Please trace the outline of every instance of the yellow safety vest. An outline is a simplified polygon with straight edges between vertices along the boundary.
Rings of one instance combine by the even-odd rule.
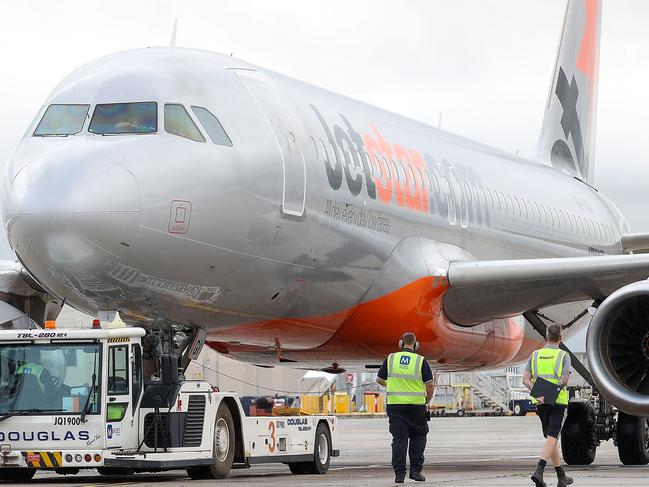
[[[405,351],[402,351],[397,353],[393,353],[388,356],[387,363],[388,369],[386,389],[387,393],[387,405],[398,404],[423,405],[426,403],[426,393],[425,386],[422,379],[422,371],[423,357],[417,354]]]
[[[17,369],[16,374],[31,374],[35,376],[37,380],[38,385],[42,391],[44,390],[44,386],[41,381],[41,375],[44,368],[41,364],[33,363],[25,363]]]
[[[539,377],[549,381],[554,384],[559,384],[563,373],[563,362],[566,352],[556,348],[545,347],[533,352],[531,359],[531,371],[533,380]],[[563,405],[568,405],[569,399],[567,390],[563,388],[557,397],[556,404]],[[538,404],[538,401],[532,397],[531,399],[533,404]]]

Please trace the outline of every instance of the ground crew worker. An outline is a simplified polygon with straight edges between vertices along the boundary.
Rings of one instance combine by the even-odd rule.
[[[54,409],[60,407],[57,388],[60,384],[55,379],[44,365],[41,359],[40,351],[36,350],[29,350],[26,355],[25,360],[16,370],[14,379],[22,381],[16,401],[16,407],[21,409],[40,408],[45,408]],[[34,378],[33,382],[23,382],[30,376]]]
[[[422,473],[428,428],[427,417],[427,405],[433,395],[433,373],[423,356],[417,354],[419,347],[416,337],[413,333],[407,331],[399,341],[400,352],[391,353],[383,363],[377,374],[377,382],[387,389],[387,413],[389,420],[389,430],[392,435],[392,464],[395,474],[395,483],[404,483],[406,471],[406,451],[410,455],[410,471],[409,478],[418,481],[426,481]]]
[[[60,385],[60,379],[52,375],[41,358],[40,351],[29,351],[30,353],[28,357],[18,368],[16,371],[16,375],[25,374],[31,374],[37,379],[37,383],[41,390],[46,393],[52,393],[53,389]]]
[[[562,466],[558,448],[558,438],[567,412],[568,402],[568,393],[565,387],[568,383],[572,369],[570,357],[567,352],[559,349],[559,345],[562,339],[562,327],[558,324],[551,324],[546,331],[546,346],[533,352],[528,361],[522,381],[529,390],[533,389],[534,381],[539,377],[543,378],[554,384],[559,384],[562,389],[554,405],[544,404],[544,397],[532,398],[532,402],[537,406],[537,414],[541,421],[543,434],[546,440],[541,452],[539,462],[531,478],[537,487],[546,487],[546,483],[543,478],[545,467],[549,458],[555,468],[558,479],[557,487],[565,487],[573,483],[573,479],[567,476]]]

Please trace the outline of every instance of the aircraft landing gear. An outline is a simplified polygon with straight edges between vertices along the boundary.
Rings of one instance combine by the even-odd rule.
[[[594,461],[597,447],[603,442],[614,438],[620,460],[625,465],[649,465],[649,419],[630,415],[621,411],[617,411],[600,395],[596,393],[591,399],[592,403],[588,401],[576,400],[569,404],[567,417],[561,433],[561,443],[564,460],[570,465],[589,465]]]
[[[568,413],[561,434],[561,446],[565,462],[570,465],[589,465],[594,461],[597,447],[599,444],[596,431],[596,416],[595,411],[591,403],[586,401],[572,401],[568,407]]]
[[[616,442],[618,449],[618,454],[621,462],[626,465],[645,465],[649,463],[649,418],[643,418],[630,415],[619,411],[617,421]]]
[[[561,443],[564,460],[570,465],[588,465],[594,461],[596,449],[602,441],[614,439],[621,462],[625,465],[649,465],[649,418],[633,416],[617,410],[599,393],[589,371],[577,357],[562,343],[560,347],[570,355],[574,369],[591,385],[593,393],[590,401],[574,400],[570,402],[567,417],[561,433]],[[541,336],[545,337],[546,325],[537,312],[533,311],[524,313],[524,317],[538,331]]]

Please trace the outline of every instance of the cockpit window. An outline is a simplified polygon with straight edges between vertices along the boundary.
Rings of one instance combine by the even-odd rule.
[[[178,104],[166,104],[164,108],[164,116],[165,130],[169,133],[190,139],[199,142],[205,142],[204,138],[184,107]]]
[[[33,133],[34,136],[64,136],[76,134],[81,131],[89,109],[89,105],[79,104],[52,104],[47,109],[44,115]]]
[[[153,133],[157,132],[157,103],[153,102],[137,102],[135,103],[122,103],[102,104],[96,105],[88,131],[92,133],[104,135],[133,134],[140,134]]]
[[[192,106],[191,109],[205,129],[208,135],[214,144],[228,146],[232,146],[232,142],[219,121],[210,111],[202,107]]]

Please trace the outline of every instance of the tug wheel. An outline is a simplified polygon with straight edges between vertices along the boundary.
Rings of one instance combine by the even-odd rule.
[[[231,411],[225,402],[221,402],[217,411],[216,419],[214,429],[213,452],[213,461],[211,465],[187,468],[187,472],[190,477],[195,480],[206,479],[218,479],[227,477],[233,465],[235,449],[235,429],[234,422]]]
[[[36,472],[36,468],[2,468],[0,471],[0,481],[6,481],[19,483],[22,482],[27,482],[31,480],[34,476]]]

